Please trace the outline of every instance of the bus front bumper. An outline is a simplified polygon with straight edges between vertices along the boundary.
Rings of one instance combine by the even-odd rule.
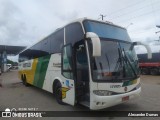
[[[100,96],[93,94],[92,93],[92,98],[90,102],[90,109],[93,110],[103,109],[109,107],[125,102],[132,99],[140,96],[141,88],[141,87],[136,90],[131,92],[130,92],[118,95],[108,96]],[[126,97],[130,98],[128,100],[124,100],[122,99]]]

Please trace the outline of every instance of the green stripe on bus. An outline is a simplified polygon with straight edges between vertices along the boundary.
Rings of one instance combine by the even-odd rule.
[[[38,86],[36,87],[42,88],[43,86],[44,81],[46,74],[48,66],[48,65],[50,58],[50,54],[49,56],[45,56],[45,57],[38,58],[38,61],[35,74],[33,85]]]
[[[39,73],[41,65],[40,62],[40,58],[38,58],[38,62],[36,68],[35,74],[34,78],[33,85],[37,86],[37,83],[39,79]]]
[[[124,82],[122,86],[123,87],[135,84],[137,83],[137,79],[130,81],[128,81]]]

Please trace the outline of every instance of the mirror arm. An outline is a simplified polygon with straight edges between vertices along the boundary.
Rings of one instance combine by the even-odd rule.
[[[148,59],[151,59],[152,57],[152,53],[151,48],[147,45],[141,42],[133,42],[133,43],[130,48],[131,51],[135,45],[141,45],[145,47],[147,51],[148,55]]]
[[[101,43],[99,38],[98,35],[92,32],[88,32],[86,33],[86,37],[87,41],[89,39],[91,39],[94,51],[93,49],[93,56],[101,56]]]

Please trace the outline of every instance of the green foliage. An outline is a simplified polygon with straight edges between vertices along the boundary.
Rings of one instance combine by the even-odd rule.
[[[18,65],[18,63],[16,62],[10,61],[12,60],[7,59],[7,64]]]

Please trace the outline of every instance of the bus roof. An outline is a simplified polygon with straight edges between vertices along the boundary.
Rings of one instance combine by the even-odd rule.
[[[118,27],[123,29],[127,29],[123,27],[112,23],[113,22],[107,21],[105,21],[92,19],[85,17],[84,18],[80,18],[72,21],[62,27],[58,28],[55,30],[53,30],[55,31],[46,36],[41,39],[35,43],[25,49],[18,54],[20,54],[29,48],[30,48],[35,45],[41,41],[42,41],[49,36],[55,32],[59,30],[72,23],[78,22],[81,23],[85,20],[89,20],[97,22],[99,22],[107,24]]]

